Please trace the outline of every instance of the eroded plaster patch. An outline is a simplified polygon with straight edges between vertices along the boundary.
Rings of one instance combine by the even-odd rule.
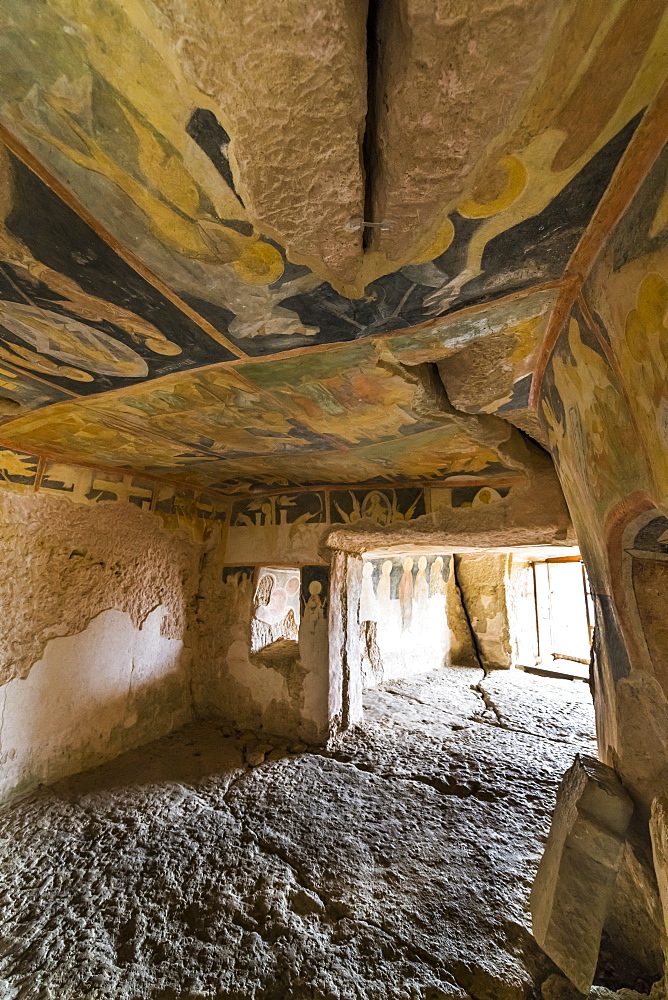
[[[163,607],[160,629],[165,639],[184,639],[189,604],[197,587],[200,548],[181,532],[166,533],[157,517],[124,503],[99,503],[94,507],[64,502],[58,498],[35,494],[17,495],[0,490],[0,539],[3,547],[5,563],[0,586],[0,602],[3,608],[0,624],[0,682],[27,676],[50,639],[82,632],[98,613],[112,608],[126,613],[136,629],[159,604]]]

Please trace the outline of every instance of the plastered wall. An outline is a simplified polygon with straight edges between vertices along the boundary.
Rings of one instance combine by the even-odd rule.
[[[128,613],[110,609],[99,613],[82,632],[47,641],[42,655],[25,676],[15,678],[0,687],[0,797],[19,794],[35,785],[88,768],[188,722],[192,716],[189,686],[190,655],[182,639],[160,634],[167,610],[159,604],[136,629]]]
[[[0,594],[0,796],[9,797],[56,778],[93,765],[165,733],[192,718],[191,667],[196,638],[193,613],[204,535],[201,523],[182,512],[146,510],[123,495],[101,499],[99,490],[90,497],[14,483],[0,490],[0,536],[2,544]],[[91,470],[70,469],[71,478],[94,476]]]

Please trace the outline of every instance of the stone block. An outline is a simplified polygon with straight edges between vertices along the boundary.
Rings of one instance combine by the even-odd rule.
[[[668,796],[662,796],[654,799],[651,809],[650,830],[654,867],[663,914],[664,932],[663,946],[666,951],[665,929],[668,928]]]
[[[621,981],[634,982],[640,979],[650,983],[659,979],[663,973],[665,941],[664,920],[652,855],[649,831],[646,822],[635,822],[640,818],[637,812],[628,831],[623,855],[614,886],[604,927],[604,933],[607,939],[606,950],[614,956],[615,970]]]
[[[534,937],[541,947],[581,992],[587,994],[591,988],[597,964],[602,930],[618,869],[622,859],[626,833],[633,811],[633,804],[613,769],[593,758],[576,756],[575,762],[562,778],[548,838],[531,893],[531,909]]]

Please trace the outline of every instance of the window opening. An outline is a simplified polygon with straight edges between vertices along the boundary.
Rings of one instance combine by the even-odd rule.
[[[300,616],[300,570],[296,568],[287,568],[263,567],[259,571],[253,606],[253,616],[251,624],[251,650],[255,652],[281,639],[298,640]]]

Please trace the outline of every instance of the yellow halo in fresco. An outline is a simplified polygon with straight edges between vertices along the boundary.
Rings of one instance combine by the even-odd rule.
[[[501,494],[495,489],[488,487],[483,487],[474,497],[470,506],[475,507],[497,503],[502,499]]]
[[[284,268],[282,256],[278,250],[270,244],[263,241],[257,241],[246,247],[239,259],[230,263],[239,277],[245,282],[255,284],[270,284],[279,278],[283,272]]]
[[[144,345],[154,353],[166,356],[175,356],[182,353],[182,348],[178,345],[165,338],[161,339],[145,338]]]
[[[439,228],[434,238],[422,251],[411,257],[410,264],[415,265],[430,262],[445,252],[451,244],[454,238],[455,233],[454,226],[450,218],[446,218]]]
[[[500,213],[509,207],[519,196],[525,188],[527,179],[526,169],[520,160],[514,156],[505,156],[499,160],[499,166],[506,172],[506,183],[500,195],[496,198],[486,203],[479,203],[473,200],[465,200],[458,207],[459,214],[466,218],[487,218]]]

